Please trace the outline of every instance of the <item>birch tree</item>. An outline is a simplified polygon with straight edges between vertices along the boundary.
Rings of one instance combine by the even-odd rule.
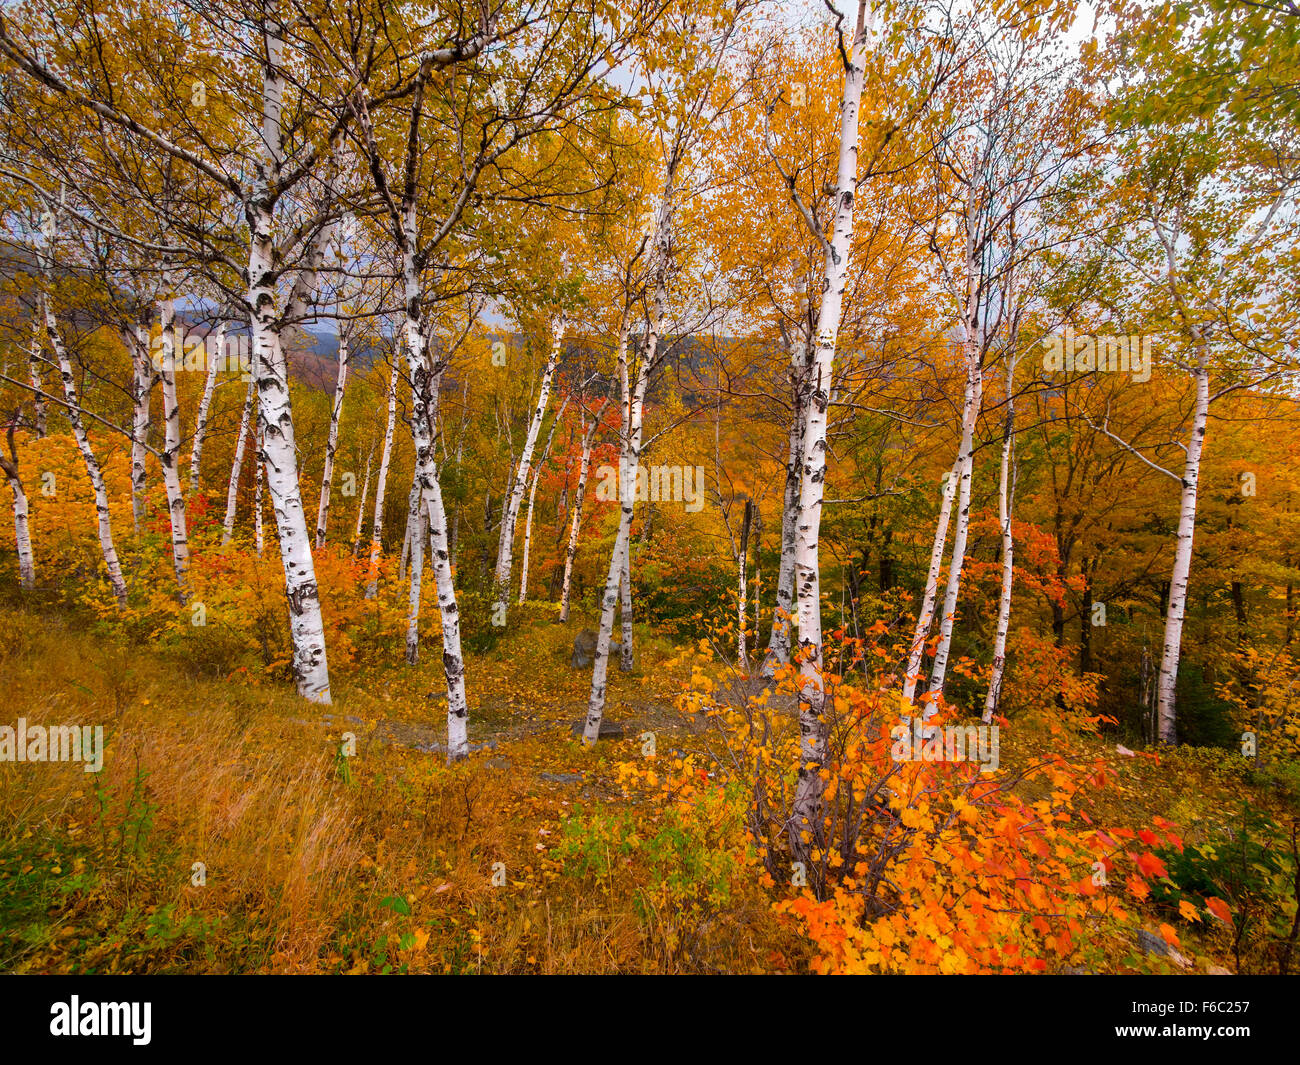
[[[561,592],[559,620],[563,623],[568,621],[569,614],[573,567],[576,554],[592,452],[594,438],[600,426],[608,400],[604,400],[593,414],[590,427],[586,426],[587,411],[585,405],[579,407],[582,423],[581,455],[578,478],[571,513],[569,534],[565,551],[565,560]]]
[[[15,543],[19,566],[20,587],[26,592],[35,588],[35,569],[28,518],[28,502],[20,474],[18,454],[15,439],[15,431],[18,421],[18,412],[14,413],[7,428],[6,439],[9,453],[7,457],[0,451],[0,470],[4,473],[12,493],[15,534]]]
[[[567,325],[562,315],[553,322],[550,352],[543,371],[538,400],[531,419],[503,511],[497,559],[494,574],[494,614],[505,619],[510,589],[515,531],[518,514],[531,470],[532,456],[548,404],[552,381],[562,350],[562,344]]]
[[[349,349],[346,325],[341,322],[338,337],[337,376],[329,425],[316,528],[315,548],[319,550],[324,546],[325,540],[335,459],[348,370]]]
[[[227,489],[226,508],[223,521],[222,546],[227,545],[232,539],[235,520],[239,485],[255,393],[255,378],[250,376],[243,405]]]

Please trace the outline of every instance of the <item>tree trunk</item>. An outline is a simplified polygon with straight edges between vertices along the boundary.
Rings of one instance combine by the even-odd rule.
[[[224,322],[218,329],[214,353],[207,353],[207,371],[204,388],[196,418],[194,438],[191,457],[188,493],[191,497],[199,486],[201,453],[206,433],[209,412],[217,377],[218,367],[224,366],[227,347],[226,334],[227,328]]]
[[[518,602],[521,606],[526,600],[530,558],[531,536],[536,490],[541,471],[549,456],[553,442],[555,431],[567,407],[568,397],[566,396],[552,424],[541,456],[533,473],[527,509],[524,548],[521,569],[521,582]]]
[[[185,498],[180,485],[178,464],[181,439],[179,402],[175,376],[177,351],[174,302],[170,297],[162,301],[160,310],[162,337],[162,362],[160,375],[165,423],[164,447],[159,457],[169,512],[174,570],[177,583],[177,593],[182,605],[188,600],[187,577],[189,557]]]
[[[147,483],[147,441],[151,392],[157,380],[150,358],[147,332],[140,326],[134,325],[124,334],[132,355],[133,373],[133,406],[131,472],[133,524],[135,534],[139,535],[145,515],[145,494]]]
[[[562,623],[568,621],[569,615],[573,566],[575,559],[594,438],[605,408],[603,403],[598,410],[589,429],[584,428],[579,475],[572,507],[569,536],[566,550],[559,619]],[[622,358],[626,358],[625,349]],[[621,343],[626,344],[625,338]]]
[[[338,372],[330,419],[316,530],[315,548],[319,550],[324,546],[327,526],[334,467],[345,387],[347,381],[349,352],[346,330],[341,326],[339,332]]]
[[[363,490],[358,505],[352,548],[352,556],[355,560],[359,555],[364,522],[365,505],[368,494],[372,464],[374,445],[373,439],[367,458],[367,463],[363,483]]]
[[[831,237],[825,248],[821,297],[814,359],[803,385],[804,409],[798,520],[795,539],[795,589],[799,626],[798,639],[803,656],[799,697],[800,763],[789,829],[792,859],[806,862],[816,841],[821,840],[824,782],[820,774],[826,758],[826,724],[824,720],[818,542],[826,468],[827,414],[833,377],[833,363],[853,236],[853,216],[857,179],[858,136],[868,22],[865,0],[860,0],[852,50],[847,59],[841,106],[834,221]]]
[[[10,455],[8,459],[0,452],[0,468],[6,476],[12,492],[16,550],[19,565],[20,587],[25,591],[33,590],[35,583],[34,559],[31,543],[28,516],[28,502],[20,475],[17,453],[14,443],[13,428],[11,424],[8,436]]]
[[[1209,404],[1209,373],[1205,357],[1201,356],[1194,374],[1196,394],[1192,432],[1186,449],[1175,557],[1171,576],[1158,687],[1157,717],[1159,742],[1172,745],[1176,740],[1175,693],[1195,528],[1199,470],[1205,435]]]
[[[418,661],[419,643],[419,622],[422,580],[424,567],[425,518],[418,482],[414,482],[409,497],[408,534],[407,538],[410,546],[411,560],[408,614],[408,626],[406,642],[406,662],[414,666]]]
[[[806,357],[801,359],[796,345],[792,350],[792,376],[794,387],[794,398],[788,437],[788,457],[784,490],[781,534],[781,549],[772,625],[762,674],[770,680],[778,666],[790,661],[790,627],[794,609],[794,551],[799,518],[803,408],[801,403],[803,391],[802,381],[807,372]]]
[[[44,325],[42,316],[39,312],[33,319],[33,334],[29,352],[28,364],[30,381],[34,391],[35,424],[37,440],[47,436],[47,412],[40,364],[42,347],[41,336]]]
[[[621,672],[632,672],[634,663],[633,622],[633,601],[631,579],[631,548],[629,531],[629,543],[623,557],[623,571],[620,583],[621,600],[620,605],[620,654],[619,667]]]
[[[254,516],[254,538],[256,554],[260,559],[263,555],[264,547],[263,498],[263,486],[264,472],[261,458],[262,446],[262,434],[259,426],[256,436],[255,469]]]
[[[634,388],[629,389],[628,356],[628,327],[626,316],[620,325],[618,356],[624,411],[621,421],[626,430],[621,434],[619,480],[620,522],[601,600],[602,607],[596,645],[588,710],[583,733],[583,743],[588,746],[597,742],[606,698],[608,661],[615,611],[619,601],[626,552],[630,549],[630,531],[635,501],[635,484],[641,449],[642,407],[649,374],[655,358],[666,298],[663,289],[663,275],[665,267],[662,263],[657,270],[651,323],[647,332],[645,348],[638,362]],[[668,207],[666,202],[661,211],[659,231],[667,227]],[[666,234],[660,238],[660,244],[666,244]]]
[[[251,341],[256,369],[261,449],[258,466],[263,467],[274,513],[285,580],[293,658],[293,672],[299,694],[311,702],[330,703],[330,688],[323,620],[306,519],[301,499],[289,387],[287,360],[280,344],[276,316],[277,251],[273,238],[273,183],[279,178],[283,149],[281,115],[286,75],[283,56],[283,28],[269,20],[265,23],[266,64],[263,68],[263,116],[261,148],[245,210],[250,233],[246,301],[250,319]]]
[[[494,577],[494,613],[502,617],[506,616],[512,569],[514,537],[518,514],[530,474],[532,453],[544,418],[554,373],[561,351],[566,324],[562,316],[553,326],[553,341],[550,354],[543,374],[537,406],[532,417],[503,514],[498,553]]]
[[[983,723],[990,723],[999,705],[1005,666],[1005,651],[1008,635],[1014,573],[1014,539],[1012,535],[1012,510],[1014,498],[1014,409],[1013,380],[1015,368],[1014,339],[1008,349],[1007,390],[1007,409],[1001,456],[999,488],[999,515],[1002,563],[1001,585],[990,682],[982,718]]]
[[[222,546],[227,545],[232,539],[236,513],[239,483],[255,393],[256,379],[254,375],[249,380],[241,415],[241,420],[232,463],[227,492],[226,509],[223,523]]]
[[[905,702],[911,705],[920,676],[925,647],[932,627],[937,593],[938,576],[941,571],[951,513],[957,487],[959,468],[956,464],[946,479],[936,526],[926,584],[911,646],[903,693]]]
[[[48,299],[42,296],[41,301],[46,334],[60,370],[69,421],[93,488],[98,519],[98,533],[102,556],[106,566],[108,578],[119,608],[127,607],[127,592],[112,534],[108,495],[101,468],[92,448],[83,422],[71,364]]]
[[[745,673],[749,672],[746,634],[747,612],[747,560],[748,546],[753,515],[753,500],[746,500],[738,553],[738,660],[740,667]]]
[[[398,369],[395,357],[388,393],[388,409],[380,467],[378,473],[371,539],[369,578],[365,598],[374,599],[377,595],[379,556],[380,556],[386,483],[391,457],[396,416]]]
[[[981,363],[981,330],[979,295],[980,264],[975,259],[973,229],[975,223],[968,202],[967,221],[967,248],[965,260],[968,289],[964,316],[966,385],[965,389],[961,443],[957,463],[960,479],[958,487],[959,500],[943,608],[939,621],[940,629],[928,692],[935,697],[942,694],[950,652],[969,528],[973,462],[974,436],[982,404],[983,374]],[[935,701],[931,700],[922,715],[927,719],[935,713]]]

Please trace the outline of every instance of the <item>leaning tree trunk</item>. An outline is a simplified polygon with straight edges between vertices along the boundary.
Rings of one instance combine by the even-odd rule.
[[[973,446],[974,432],[982,402],[982,371],[978,363],[976,346],[973,339],[968,343],[966,404],[963,414],[963,431],[959,457],[960,475],[956,521],[939,633],[928,692],[936,697],[942,693],[950,651],[970,521],[971,484],[973,476]],[[935,701],[931,700],[923,712],[923,718],[930,718],[936,711]]]
[[[10,457],[6,457],[0,452],[0,468],[4,473],[12,490],[16,549],[19,565],[20,587],[25,591],[31,591],[35,585],[35,573],[28,518],[28,501],[20,476],[17,453],[14,443],[13,428],[11,424],[8,437]]]
[[[218,368],[224,366],[227,346],[226,335],[227,326],[223,323],[218,329],[214,352],[207,352],[207,371],[204,388],[196,418],[195,430],[191,456],[188,494],[192,497],[199,484],[201,454],[207,428],[210,407],[216,383]]]
[[[493,609],[496,616],[505,617],[511,579],[514,537],[518,514],[530,473],[532,455],[546,411],[553,377],[559,358],[566,325],[562,316],[553,324],[553,342],[542,378],[538,403],[532,417],[502,517],[502,526],[494,577],[495,600]]]
[[[1158,687],[1157,713],[1158,739],[1163,745],[1176,743],[1176,684],[1195,530],[1199,471],[1205,436],[1209,405],[1209,374],[1207,362],[1203,354],[1199,358],[1194,375],[1196,394],[1192,431],[1186,449],[1175,556],[1171,576]]]
[[[345,387],[347,382],[349,352],[346,332],[341,326],[339,333],[338,371],[329,427],[317,521],[315,547],[318,551],[324,546],[326,533],[334,467]]]
[[[1001,455],[999,487],[999,517],[1001,534],[1002,576],[991,675],[982,720],[986,724],[990,722],[999,705],[1005,667],[1005,651],[1009,627],[1014,575],[1014,539],[1012,535],[1012,510],[1014,495],[1013,453],[1014,449],[1014,412],[1015,334],[1014,328],[1007,352],[1007,407]]]
[[[47,337],[58,364],[62,381],[68,416],[78,448],[81,452],[94,493],[101,553],[105,563],[110,584],[119,608],[127,607],[127,592],[112,534],[108,495],[101,468],[92,448],[83,422],[71,364],[48,299],[42,296],[41,300]]]
[[[372,438],[363,481],[363,488],[358,505],[352,545],[352,555],[354,559],[359,556],[364,523],[365,505],[368,494],[373,459],[374,443]]]
[[[189,555],[185,498],[180,485],[178,464],[181,441],[179,401],[175,377],[177,352],[174,302],[169,296],[161,305],[162,354],[160,378],[164,408],[164,447],[159,457],[170,518],[173,563],[177,584],[177,593],[182,605],[188,600],[187,577]]]
[[[389,385],[387,418],[376,489],[376,497],[372,524],[369,572],[369,580],[365,595],[366,600],[377,597],[379,557],[380,557],[386,484],[392,451],[396,412],[397,385],[399,369],[395,358]]]
[[[232,539],[236,513],[238,490],[255,391],[256,377],[250,377],[243,406],[227,490],[226,510],[223,523],[222,546],[227,545]],[[258,483],[260,488],[260,477]]]
[[[531,542],[531,532],[533,521],[536,490],[542,469],[549,457],[553,442],[555,431],[567,408],[568,397],[566,396],[553,422],[540,458],[533,473],[528,502],[523,553],[521,568],[521,581],[518,604],[525,604],[528,582]]]
[[[628,358],[628,326],[625,318],[620,327],[618,358],[624,408],[621,422],[624,428],[620,448],[619,477],[620,521],[603,592],[589,703],[583,734],[584,745],[594,744],[598,738],[606,698],[608,659],[616,606],[618,605],[626,553],[630,548],[630,532],[635,502],[635,485],[641,450],[642,410],[648,379],[655,357],[666,301],[663,280],[666,264],[661,264],[656,278],[653,316],[635,378],[635,386],[629,389]],[[666,253],[669,206],[666,201],[661,210],[658,241]]]
[[[827,752],[822,663],[818,542],[826,467],[827,413],[833,376],[834,355],[853,236],[853,215],[857,178],[858,129],[863,88],[867,26],[865,0],[861,0],[853,48],[847,62],[840,112],[840,130],[833,230],[825,251],[815,354],[803,387],[804,426],[802,440],[798,523],[795,540],[795,582],[800,648],[803,653],[799,702],[800,732],[800,764],[789,826],[792,859],[806,862],[823,832],[822,818],[824,783],[821,774]]]
[[[952,508],[956,493],[959,467],[955,464],[945,480],[921,608],[913,635],[904,683],[903,696],[906,703],[911,704],[919,681],[924,651],[932,627],[937,594],[938,579],[942,566]]]
[[[569,535],[566,552],[561,598],[560,621],[567,622],[569,616],[572,576],[582,516],[583,505],[590,466],[594,438],[605,408],[603,402],[595,416],[590,430],[584,430],[579,475],[572,510]]]

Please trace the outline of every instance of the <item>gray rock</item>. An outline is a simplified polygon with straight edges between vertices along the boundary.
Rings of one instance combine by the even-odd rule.
[[[625,735],[625,730],[623,724],[615,722],[602,718],[598,735],[598,739],[622,739]],[[581,737],[585,729],[585,720],[575,723],[572,727],[571,732],[576,737]]]
[[[577,783],[583,780],[582,774],[568,773],[563,773],[557,774],[544,772],[539,774],[539,779],[547,782],[556,783]]]
[[[1167,958],[1180,968],[1187,969],[1192,967],[1192,962],[1178,951],[1165,942],[1164,938],[1145,929],[1139,929],[1137,935],[1137,945],[1147,953]]]

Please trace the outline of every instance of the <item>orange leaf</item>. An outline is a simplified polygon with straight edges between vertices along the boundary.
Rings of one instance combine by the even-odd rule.
[[[1186,900],[1181,900],[1179,904],[1179,914],[1186,920],[1196,922],[1200,922],[1202,919],[1199,912],[1196,907]]]
[[[1178,948],[1180,945],[1176,931],[1169,924],[1163,923],[1159,926],[1160,933],[1168,945],[1173,947]]]
[[[1150,877],[1154,876],[1167,877],[1168,873],[1163,861],[1151,852],[1146,852],[1138,857],[1137,862],[1138,870],[1145,876]]]
[[[1232,924],[1231,913],[1229,907],[1222,899],[1216,897],[1212,897],[1206,900],[1206,908],[1211,914],[1223,922],[1230,925]]]

